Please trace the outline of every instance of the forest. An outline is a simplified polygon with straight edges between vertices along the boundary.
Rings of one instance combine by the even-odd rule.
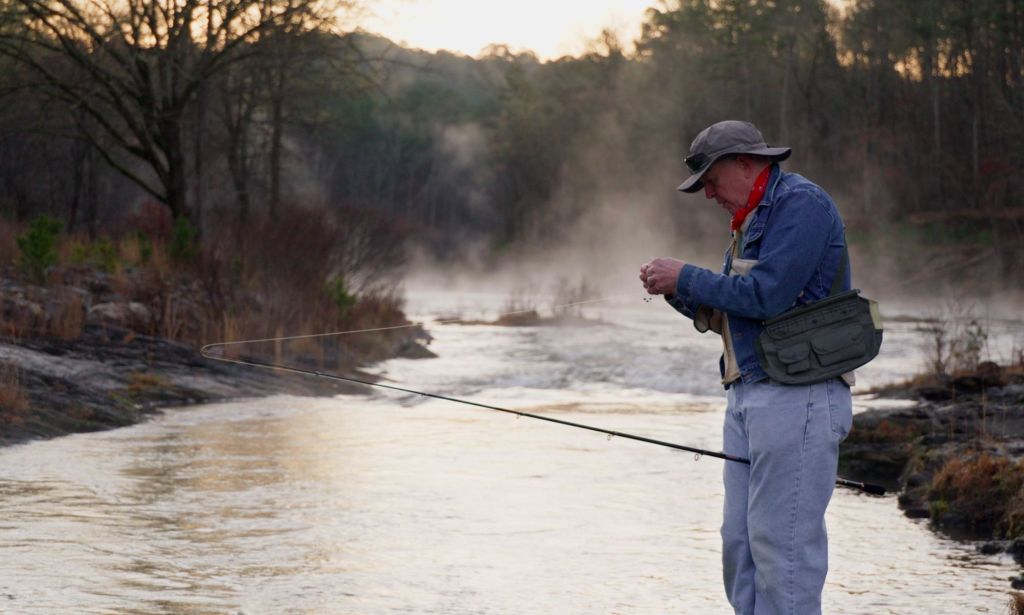
[[[306,0],[3,0],[0,26],[0,259],[17,260],[16,237],[42,215],[60,222],[62,233],[85,243],[134,237],[150,242],[189,242],[202,266],[223,277],[255,260],[318,259],[302,283],[342,285],[343,295],[364,293],[420,253],[447,264],[478,260],[486,268],[517,252],[569,242],[612,242],[614,217],[632,210],[663,211],[678,241],[718,247],[724,223],[712,208],[683,207],[674,187],[684,175],[682,160],[694,135],[710,122],[737,117],[757,123],[770,142],[795,148],[788,167],[824,185],[840,204],[856,254],[863,263],[905,268],[911,282],[963,278],[982,271],[1004,287],[1019,285],[1024,265],[1024,192],[1016,182],[1024,167],[1024,0],[882,2],[855,0],[840,6],[821,0],[666,0],[647,10],[641,36],[630,45],[607,31],[583,55],[548,61],[495,44],[477,58],[407,49],[351,25],[359,2]],[[914,275],[927,262],[935,278]]]

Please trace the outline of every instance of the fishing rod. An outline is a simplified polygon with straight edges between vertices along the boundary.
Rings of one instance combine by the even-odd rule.
[[[322,378],[382,388],[511,414],[521,417],[526,417],[606,434],[609,438],[618,437],[657,445],[688,452],[694,453],[698,459],[702,456],[714,457],[728,461],[750,465],[751,461],[745,458],[724,453],[674,443],[555,418],[427,392],[314,370],[310,370],[248,359],[234,359],[210,354],[209,350],[216,347],[245,342],[231,342],[209,344],[202,347],[199,352],[203,357],[218,361],[314,376]],[[864,491],[869,494],[881,496],[885,494],[885,488],[880,485],[841,478],[837,478],[836,485]]]

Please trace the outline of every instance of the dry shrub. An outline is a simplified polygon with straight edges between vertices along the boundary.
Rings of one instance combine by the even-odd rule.
[[[59,242],[58,249],[58,259],[60,263],[75,266],[80,266],[88,264],[89,258],[91,251],[91,243],[85,235],[77,233],[72,235],[63,236]]]
[[[1008,607],[1008,611],[1009,615],[1024,615],[1024,593],[1016,592],[1011,592]]]
[[[1013,538],[1024,537],[1024,486],[1010,499],[1004,516],[1005,528],[1005,533],[1008,538]]]
[[[143,245],[138,237],[127,237],[117,241],[117,251],[120,259],[127,263],[142,265],[144,258],[149,258],[143,256]]]
[[[19,250],[16,241],[17,236],[24,230],[0,216],[0,265],[12,263],[18,258]]]
[[[399,267],[404,263],[404,231],[384,216],[370,212],[348,210],[337,214],[295,208],[277,220],[254,219],[241,231],[227,232],[211,238],[210,245],[199,260],[197,273],[207,311],[201,319],[203,340],[228,341],[306,335],[405,323],[401,300],[392,289],[397,285]],[[250,356],[271,359],[284,359],[285,363],[337,367],[343,365],[356,347],[380,345],[383,341],[350,340],[347,335],[223,348],[227,356]],[[213,227],[231,229],[230,223]]]
[[[136,371],[129,374],[129,382],[128,389],[133,394],[141,394],[149,391],[161,389],[167,386],[165,379],[156,374],[145,372]]]
[[[0,423],[11,425],[18,425],[22,423],[29,410],[29,402],[27,392],[22,388],[21,383],[20,371],[16,365],[4,362],[0,367]]]
[[[80,421],[91,419],[95,414],[95,410],[90,406],[83,404],[74,404],[66,411],[66,415],[71,418]]]
[[[553,308],[558,314],[576,317],[583,317],[583,308],[581,304],[599,297],[599,288],[587,282],[586,278],[581,276],[576,283],[572,282],[568,276],[560,276],[553,287]]]
[[[990,333],[988,323],[974,315],[974,304],[962,299],[950,299],[942,308],[942,312],[917,330],[925,335],[924,344],[929,370],[932,374],[941,375],[972,372],[982,361],[987,350]]]
[[[1024,379],[1024,349],[1014,348],[1011,354],[1011,361],[1005,368],[1005,374],[1009,377],[1017,380]]]
[[[1024,484],[1024,467],[1019,463],[1002,456],[993,456],[984,451],[978,454],[950,457],[933,478],[928,497],[932,503],[933,521],[942,524],[966,527],[976,531],[1006,530],[1010,504]]]
[[[86,322],[86,311],[84,301],[78,293],[64,291],[58,295],[59,306],[57,311],[50,319],[47,324],[46,334],[67,341],[77,340],[81,335]]]
[[[856,440],[868,442],[902,443],[909,442],[921,435],[919,430],[914,426],[910,424],[903,424],[883,419],[873,428],[858,427]]]
[[[189,321],[187,312],[181,305],[179,301],[175,301],[172,294],[168,293],[161,296],[158,305],[158,312],[157,334],[164,338],[183,341],[188,338],[183,334],[187,329]]]
[[[21,319],[11,317],[6,314],[0,313],[0,339],[15,341],[24,338],[28,330],[29,330]]]

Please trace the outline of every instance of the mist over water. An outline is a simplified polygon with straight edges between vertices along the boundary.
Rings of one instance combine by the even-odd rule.
[[[315,400],[283,396],[170,410],[161,418],[130,428],[22,445],[0,451],[0,547],[0,608],[19,613],[410,613],[729,613],[721,586],[718,529],[722,502],[721,461],[506,414],[380,390],[364,395]],[[715,368],[718,338],[700,336],[667,306],[633,293],[582,308],[593,324],[573,327],[428,324],[441,316],[494,317],[508,300],[505,286],[443,291],[435,280],[409,284],[410,316],[426,321],[438,359],[387,361],[373,369],[385,382],[714,450],[720,449],[723,396]],[[828,512],[832,558],[824,606],[829,613],[1002,612],[1014,566],[1007,556],[981,556],[973,545],[946,540],[901,514],[892,497],[874,498],[839,489]],[[906,376],[918,366],[912,327],[893,326],[880,359],[858,374],[864,386]],[[857,396],[856,411],[881,402]],[[542,311],[552,298],[539,297]]]

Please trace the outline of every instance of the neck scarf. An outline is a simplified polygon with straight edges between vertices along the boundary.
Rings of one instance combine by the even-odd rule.
[[[733,215],[731,223],[731,230],[736,231],[741,227],[746,218],[759,204],[766,190],[769,179],[771,173],[772,165],[768,165],[759,175],[756,179],[747,200],[747,205]]]

